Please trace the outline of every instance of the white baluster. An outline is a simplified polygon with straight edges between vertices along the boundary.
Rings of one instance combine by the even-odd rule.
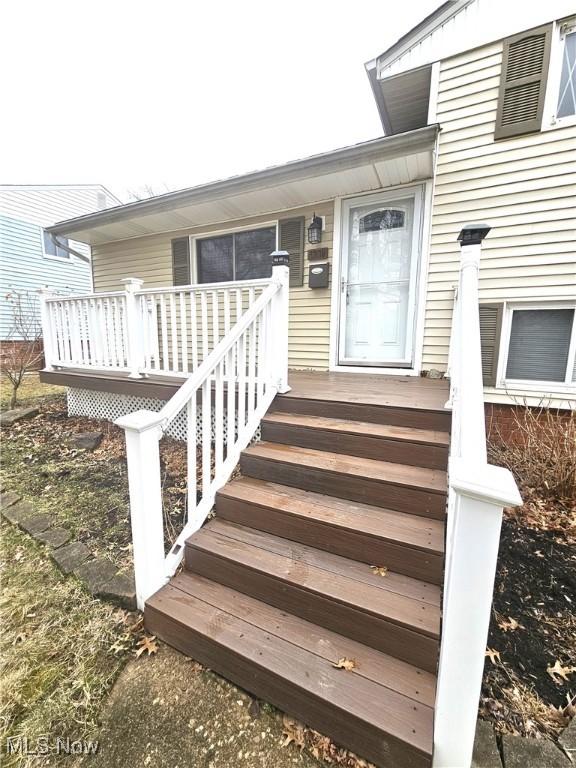
[[[179,295],[180,317],[181,339],[180,347],[181,347],[182,370],[184,373],[188,373],[188,345],[187,324],[188,324],[186,308],[186,294],[180,291]]]
[[[196,391],[189,400],[186,408],[187,428],[187,493],[188,515],[188,521],[191,521],[197,502],[197,397],[198,395]]]
[[[214,430],[215,477],[217,476],[223,462],[223,433],[224,411],[223,380],[223,361],[216,366],[215,373],[214,400],[215,404],[214,409],[214,421],[215,425]]]
[[[175,297],[174,293],[170,293],[169,297],[170,303],[171,335],[171,340],[172,360],[169,369],[175,372],[179,371],[178,337],[178,329],[176,305]]]
[[[190,306],[191,328],[191,343],[192,365],[192,370],[195,371],[198,366],[198,340],[197,317],[197,309],[195,293],[192,289],[190,292]]]
[[[160,336],[162,348],[162,358],[160,368],[163,370],[169,370],[168,338],[167,321],[167,314],[164,296],[161,292],[159,295],[160,313]]]
[[[40,306],[44,356],[45,370],[53,370],[53,366],[55,361],[55,343],[54,326],[52,320],[51,307],[47,300],[51,296],[51,292],[46,288],[39,289],[40,301]]]
[[[201,303],[201,322],[202,344],[202,359],[205,360],[209,354],[208,339],[208,321],[207,298],[206,293],[203,289],[200,293]]]
[[[211,444],[212,440],[211,429],[211,407],[212,403],[210,378],[206,378],[202,384],[202,494],[208,494],[211,478]]]

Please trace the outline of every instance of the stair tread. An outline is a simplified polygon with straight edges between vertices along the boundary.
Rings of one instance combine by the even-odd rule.
[[[332,431],[335,433],[360,435],[369,437],[386,438],[391,440],[406,441],[422,444],[448,447],[450,438],[447,432],[383,424],[292,413],[286,413],[279,411],[273,411],[267,413],[263,419],[264,423],[277,423]]]
[[[219,491],[219,495],[237,499],[274,508],[298,517],[368,535],[435,554],[442,554],[444,550],[444,523],[439,520],[404,513],[399,511],[341,499],[310,491],[249,477],[241,477],[228,483]]]
[[[432,493],[447,494],[447,475],[445,471],[364,458],[277,443],[260,442],[246,449],[243,453],[248,456],[311,467],[321,470],[356,476],[418,489],[424,489]]]
[[[367,565],[302,544],[229,522],[214,519],[187,540],[187,546],[193,549],[205,551],[214,556],[233,561],[244,567],[284,582],[298,589],[314,593],[435,639],[439,637],[440,619],[440,590],[438,586],[396,573],[389,573],[383,577],[373,572]]]
[[[300,692],[298,702],[306,706],[313,702],[338,710],[347,723],[350,717],[360,720],[400,743],[408,745],[423,757],[430,757],[432,750],[433,709],[435,679],[432,674],[292,615],[212,581],[184,571],[148,600],[146,608],[148,620],[152,615],[156,626],[163,617],[168,617],[186,630],[209,638],[216,648],[216,662],[212,667],[218,671],[218,648],[231,650],[238,662],[233,665],[235,670],[242,669],[244,664],[263,670]],[[353,671],[337,669],[333,665],[342,657],[353,659],[357,665]],[[250,681],[262,681],[262,675],[251,673]]]

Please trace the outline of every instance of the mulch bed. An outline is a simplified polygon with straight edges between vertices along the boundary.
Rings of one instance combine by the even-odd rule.
[[[480,710],[481,715],[493,721],[499,732],[556,738],[576,713],[576,547],[576,518],[574,505],[567,500],[547,499],[534,489],[522,488],[525,505],[518,510],[506,511],[503,522],[487,653],[494,651],[486,660]]]

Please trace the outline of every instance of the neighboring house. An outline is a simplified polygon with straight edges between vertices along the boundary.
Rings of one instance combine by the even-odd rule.
[[[0,340],[15,339],[12,329],[12,309],[5,296],[12,292],[35,294],[39,288],[46,287],[54,291],[68,293],[89,292],[92,288],[90,249],[86,244],[62,238],[61,243],[75,251],[78,256],[55,244],[45,228],[59,220],[121,205],[120,201],[101,185],[0,185]]]
[[[363,144],[58,223],[48,232],[91,245],[95,294],[89,297],[46,300],[43,305],[47,367],[41,378],[68,386],[69,412],[113,419],[126,431],[136,591],[149,631],[384,768],[467,768],[471,761],[503,507],[522,503],[510,472],[487,464],[484,401],[506,409],[522,400],[571,408],[575,406],[576,302],[576,135],[574,10],[569,2],[529,3],[457,0],[446,3],[367,67],[386,135]],[[164,554],[159,441],[166,433],[187,441],[187,506],[183,530]],[[242,478],[230,479],[239,460]],[[250,446],[260,426],[262,440]]]

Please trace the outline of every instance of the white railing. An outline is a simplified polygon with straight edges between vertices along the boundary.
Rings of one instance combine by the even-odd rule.
[[[441,646],[437,686],[434,734],[434,768],[468,768],[471,764],[492,602],[503,507],[522,504],[514,478],[508,470],[487,464],[487,456],[482,374],[478,285],[481,243],[490,228],[483,224],[465,226],[460,235],[461,263],[458,287],[455,296],[449,364],[452,428],[449,464],[449,483]]]
[[[142,290],[142,281],[136,278],[128,278],[122,281],[127,288],[123,291],[76,296],[53,296],[43,291],[41,298],[46,365],[47,369],[64,368],[124,372],[135,378],[151,374],[186,377],[196,370],[269,284],[271,280],[255,280],[150,289]]]
[[[168,580],[180,563],[186,538],[199,528],[212,508],[216,492],[227,482],[239,459],[240,453],[249,443],[276,393],[288,391],[288,288],[289,284],[288,253],[275,252],[272,280],[259,282],[260,294],[244,308],[238,303],[233,325],[207,352],[203,360],[176,393],[159,412],[139,411],[115,421],[125,430],[126,438],[134,564],[138,607],[143,610],[145,600]],[[159,441],[171,422],[184,411],[187,421],[187,522],[166,556],[164,546]],[[197,442],[196,414],[201,415],[201,440]]]
[[[128,370],[130,362],[127,304],[126,292],[112,292],[87,295],[65,296],[55,296],[41,292],[41,304],[45,360],[47,368],[60,367],[106,369],[118,371]]]

